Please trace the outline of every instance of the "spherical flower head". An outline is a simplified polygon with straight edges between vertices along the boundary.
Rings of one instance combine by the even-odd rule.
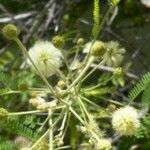
[[[98,143],[97,144],[97,148],[95,149],[100,150],[111,150],[112,149],[111,142],[109,140],[105,139],[100,139]]]
[[[60,36],[54,36],[52,40],[53,45],[57,48],[61,48],[60,49],[64,47],[65,43],[64,37]]]
[[[140,126],[140,122],[138,116],[137,110],[134,108],[130,106],[125,106],[127,107],[121,108],[119,109],[114,112],[112,116],[112,125],[115,131],[120,135],[124,135],[129,136],[134,135],[137,130]]]
[[[103,58],[105,59],[106,64],[110,66],[114,66],[117,67],[122,61],[124,56],[122,55],[125,53],[125,49],[120,47],[119,43],[116,41],[112,41],[108,42],[105,44],[106,48],[106,53],[105,53]]]
[[[12,24],[9,24],[5,25],[2,31],[5,38],[11,40],[15,39],[18,35],[18,31],[16,26]]]
[[[28,54],[29,52],[29,55],[33,61],[34,63],[43,74],[47,77],[51,76],[55,74],[59,68],[61,64],[61,61],[62,55],[60,51],[60,50],[53,46],[50,42],[46,41],[40,41],[36,43],[35,44],[31,49],[30,47]],[[29,59],[27,60],[28,64],[32,67],[32,69],[36,71],[30,60]]]

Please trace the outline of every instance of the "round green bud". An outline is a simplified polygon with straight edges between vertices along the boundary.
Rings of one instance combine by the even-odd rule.
[[[2,119],[7,118],[8,114],[9,114],[7,110],[3,108],[0,108],[0,119]]]
[[[65,43],[65,41],[63,37],[61,36],[54,36],[52,40],[53,45],[57,48],[61,48],[60,49],[64,47]]]
[[[112,104],[110,104],[107,106],[107,110],[111,112],[114,112],[116,109],[117,108],[116,105]]]
[[[77,41],[77,44],[80,45],[84,44],[84,39],[83,38],[79,38]]]
[[[59,80],[57,84],[59,88],[64,89],[66,88],[66,83],[62,80],[60,80],[60,82]]]
[[[18,31],[16,26],[12,24],[7,24],[7,26],[6,24],[2,30],[4,37],[10,40],[11,40],[15,39],[18,35]]]
[[[104,55],[105,51],[105,44],[104,43],[100,41],[96,41],[93,45],[91,49],[91,55],[92,55],[96,57],[100,57]]]

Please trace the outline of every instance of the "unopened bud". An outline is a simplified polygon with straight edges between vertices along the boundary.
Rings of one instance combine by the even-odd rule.
[[[12,24],[7,24],[7,26],[6,24],[2,30],[4,37],[10,40],[11,40],[15,39],[18,35],[18,31],[16,26]]]
[[[116,110],[116,105],[112,104],[109,104],[107,108],[108,111],[113,112]]]
[[[58,84],[57,84],[59,88],[64,89],[66,88],[66,83],[62,80],[58,81]]]
[[[79,38],[77,41],[77,44],[80,45],[84,44],[84,39],[83,38]]]
[[[60,49],[64,47],[65,43],[65,41],[63,37],[61,36],[54,36],[52,40],[53,45],[57,48],[61,48]]]
[[[100,41],[96,41],[93,45],[91,49],[91,54],[96,57],[100,57],[103,56],[103,55],[105,51],[105,44],[104,43]]]

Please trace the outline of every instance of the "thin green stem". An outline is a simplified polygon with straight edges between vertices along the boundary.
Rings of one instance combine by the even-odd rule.
[[[80,81],[82,82],[88,78],[98,67],[105,63],[105,61],[103,60],[95,66],[83,79]]]
[[[24,115],[38,113],[42,111],[36,110],[32,111],[28,111],[22,112],[11,112],[8,114],[12,116],[17,115]]]
[[[100,83],[94,86],[87,88],[83,89],[83,91],[87,92],[94,89],[106,84],[108,82],[112,79],[112,76],[110,77],[104,81],[102,82],[104,83]]]
[[[31,150],[33,150],[39,143],[48,133],[49,132],[49,128],[37,141],[38,142],[34,143],[30,149]]]
[[[62,52],[65,64],[67,68],[69,76],[71,79],[72,80],[73,80],[73,76],[68,63],[67,58],[64,52],[64,50],[62,50]]]
[[[85,74],[86,72],[89,68],[94,60],[94,57],[91,57],[88,62],[86,66],[85,67],[74,81],[67,89],[65,92],[66,94],[69,90],[70,91],[71,88],[75,86],[79,81],[80,83],[80,81]]]
[[[68,113],[68,116],[65,128],[64,127],[64,131],[61,139],[63,141],[64,138],[67,131],[68,125],[69,125],[70,117],[70,113]]]
[[[84,104],[80,98],[79,96],[78,99],[78,100],[82,107],[84,111],[88,118],[89,120],[90,118],[90,116]]]
[[[101,108],[100,107],[100,106],[88,99],[80,95],[80,98],[87,102],[88,103],[94,106],[95,107]]]
[[[84,111],[80,102],[78,101],[81,112],[83,116],[85,122],[87,123],[88,122]]]
[[[73,65],[77,59],[77,58],[79,51],[79,45],[77,45],[77,49],[75,55],[73,59],[73,63],[72,61]]]
[[[105,98],[103,97],[99,97],[102,99],[110,102],[111,103],[121,106],[125,106],[125,104],[123,104],[117,101],[110,99]]]
[[[72,107],[69,107],[69,109],[74,115],[74,117],[75,115],[77,119],[84,125],[85,125],[85,123],[83,119],[76,113]]]
[[[53,125],[52,116],[52,110],[50,109],[48,110],[49,118],[49,150],[53,150],[53,130],[52,123]]]

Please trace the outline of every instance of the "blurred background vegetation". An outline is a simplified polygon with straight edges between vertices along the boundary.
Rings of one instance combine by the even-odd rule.
[[[54,35],[64,35],[66,42],[65,48],[71,56],[74,51],[74,45],[79,37],[83,37],[86,43],[91,40],[91,36],[93,3],[93,0],[0,0],[0,29],[7,23],[11,22],[17,25],[20,30],[20,38],[26,46],[28,48],[32,46],[35,41],[42,39],[51,40]],[[130,66],[129,71],[139,77],[150,70],[150,50],[149,46],[150,36],[150,8],[142,4],[140,0],[121,0],[121,1],[115,11],[113,20],[108,20],[102,30],[101,35],[97,38],[104,41],[116,40],[120,42],[127,50],[124,63],[126,67]],[[10,41],[4,39],[0,32],[0,70],[7,74],[5,77],[0,79],[0,81],[5,79],[5,84],[13,89],[23,89],[24,85],[39,87],[37,86],[42,84],[37,76],[33,79],[34,74],[27,69],[27,70],[22,69],[24,64],[22,61],[22,55],[17,45]],[[0,98],[0,105],[7,108],[12,111],[26,110],[30,107],[28,103],[28,95],[24,92],[23,94],[13,95],[7,95]],[[119,150],[125,150],[129,149],[129,146],[138,141],[139,144],[144,142],[146,143],[140,150],[150,150],[150,141],[146,138],[137,140],[138,139],[130,138],[124,138],[119,144]],[[101,15],[102,19],[108,10],[108,2],[105,0],[100,0]],[[120,89],[126,94],[126,88],[129,89],[133,83],[130,79],[126,79],[127,83],[124,89]],[[6,85],[0,84],[0,88],[2,88]],[[15,137],[12,133],[10,138]],[[5,132],[1,132],[6,136]],[[32,129],[36,127],[31,126]],[[149,134],[148,138],[150,138]]]

